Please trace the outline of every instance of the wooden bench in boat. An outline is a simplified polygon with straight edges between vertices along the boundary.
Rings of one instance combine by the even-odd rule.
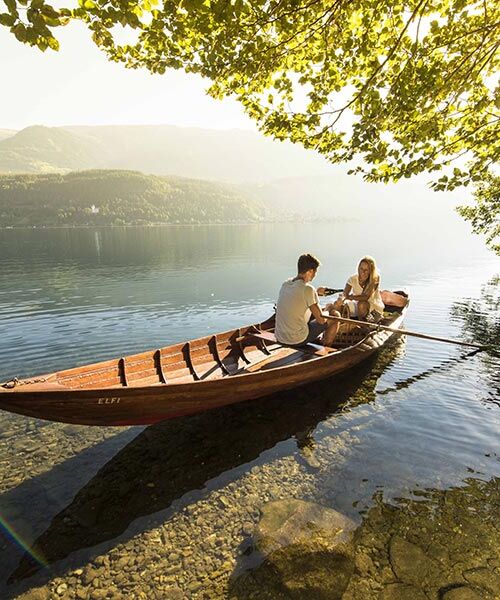
[[[292,346],[278,342],[274,332],[270,331],[262,331],[257,329],[254,331],[249,331],[243,336],[237,338],[236,342],[240,342],[250,337],[258,339],[284,347],[291,348],[304,352],[318,356],[323,356],[339,350],[337,349],[313,343],[308,343],[301,346]]]
[[[299,347],[282,344],[277,340],[274,332],[269,330],[260,330],[256,328],[253,330],[247,331],[244,336],[237,338],[236,342],[241,342],[247,339],[254,339],[259,340],[263,343],[261,349],[269,354],[266,357],[241,369],[237,374],[252,373],[269,368],[275,368],[280,367],[310,359],[316,356],[325,356],[338,350],[334,348],[326,347],[319,344],[309,343]]]

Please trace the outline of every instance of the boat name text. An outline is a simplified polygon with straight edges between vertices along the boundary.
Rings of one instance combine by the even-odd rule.
[[[116,404],[120,403],[120,397],[100,397],[102,398],[98,398],[98,404]]]

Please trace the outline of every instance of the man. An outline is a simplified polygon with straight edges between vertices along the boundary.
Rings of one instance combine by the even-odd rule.
[[[275,334],[278,341],[283,344],[298,346],[314,341],[323,333],[323,345],[331,346],[338,330],[339,322],[325,319],[319,304],[318,294],[323,296],[326,288],[320,287],[317,291],[311,283],[317,272],[320,262],[317,258],[310,254],[302,254],[298,260],[298,271],[297,276],[284,282],[280,291],[276,309],[276,321]],[[333,316],[341,316],[338,312],[334,311]],[[315,320],[310,321],[311,313]]]

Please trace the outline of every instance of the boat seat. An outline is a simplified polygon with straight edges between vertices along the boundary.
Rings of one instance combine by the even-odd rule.
[[[313,343],[308,343],[301,346],[290,346],[286,344],[281,344],[276,338],[274,332],[257,330],[255,331],[248,331],[242,338],[238,338],[238,342],[246,338],[244,337],[253,337],[258,339],[285,347],[288,347],[319,356],[323,356],[339,350],[337,349]]]
[[[270,368],[275,368],[285,366],[288,364],[299,362],[303,354],[300,349],[297,349],[289,347],[281,347],[281,349],[276,351],[270,356],[249,365],[241,369],[238,374],[248,373],[252,373]]]

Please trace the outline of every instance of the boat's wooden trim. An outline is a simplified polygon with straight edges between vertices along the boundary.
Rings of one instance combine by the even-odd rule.
[[[127,387],[128,386],[127,373],[126,374],[125,358],[121,357],[118,362],[118,367],[121,381],[123,386]]]
[[[161,383],[166,384],[167,384],[167,380],[164,373],[162,364],[161,355],[161,349],[158,349],[155,351],[154,358],[159,378]]]
[[[209,343],[212,347],[213,354],[220,368],[224,374],[229,375],[231,374],[227,367],[225,366],[220,357],[217,344],[217,335],[213,335]]]
[[[242,343],[242,339],[243,339],[242,335],[241,328],[239,328],[235,331],[237,331],[237,336],[235,341],[237,350],[242,359],[249,365],[251,361],[245,355]]]
[[[201,379],[200,375],[196,371],[193,361],[192,356],[191,343],[193,343],[189,341],[184,344],[183,350],[184,348],[184,357],[190,371],[192,375],[196,381],[200,381]]]

